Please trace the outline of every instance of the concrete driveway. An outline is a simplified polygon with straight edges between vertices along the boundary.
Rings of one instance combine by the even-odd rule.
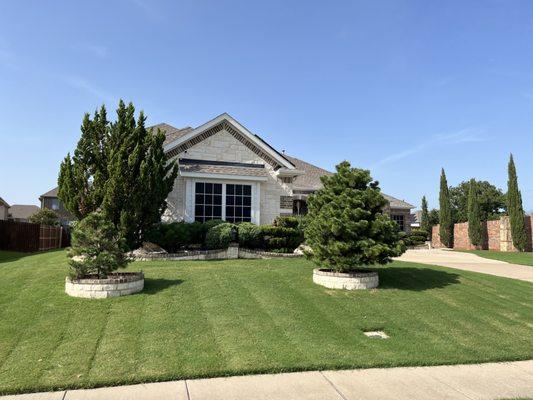
[[[533,266],[527,266],[507,263],[505,262],[483,258],[471,253],[458,252],[449,250],[435,249],[427,250],[425,249],[421,250],[409,250],[400,257],[395,260],[441,266],[482,273],[526,281],[533,282]]]

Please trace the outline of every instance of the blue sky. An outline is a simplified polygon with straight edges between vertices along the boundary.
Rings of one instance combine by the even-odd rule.
[[[505,190],[508,154],[514,153],[525,209],[533,211],[533,3],[529,1],[336,1],[332,2],[296,1],[178,1],[116,0],[83,2],[63,1],[3,1],[0,8],[0,196],[12,204],[36,204],[38,196],[56,185],[59,161],[76,146],[83,113],[106,103],[111,116],[120,97],[146,112],[150,123],[166,122],[175,126],[196,126],[226,111],[278,149],[328,169],[345,158],[355,166],[369,168],[385,192],[419,206],[421,196],[427,194],[431,206],[437,206],[440,167],[445,167],[450,185],[472,178],[488,180]]]

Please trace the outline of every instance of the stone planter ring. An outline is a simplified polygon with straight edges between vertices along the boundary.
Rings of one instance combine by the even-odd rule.
[[[369,289],[376,288],[379,283],[378,273],[374,271],[361,271],[345,273],[336,272],[331,270],[321,269],[313,269],[313,282],[331,289],[341,289],[350,290]]]
[[[66,276],[65,289],[66,294],[73,297],[88,298],[103,298],[123,296],[141,292],[144,287],[144,276],[143,272],[124,272],[109,274],[106,279],[89,278],[85,279],[72,279]]]

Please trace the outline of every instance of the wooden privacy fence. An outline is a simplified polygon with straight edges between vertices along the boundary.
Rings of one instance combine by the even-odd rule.
[[[68,228],[55,226],[49,226],[23,222],[8,221],[0,220],[0,250],[4,250],[26,252],[30,252],[41,251],[66,247],[70,245],[70,233]]]

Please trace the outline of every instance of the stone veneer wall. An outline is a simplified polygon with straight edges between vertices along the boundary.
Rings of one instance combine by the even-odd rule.
[[[235,259],[239,258],[244,259],[259,259],[282,258],[298,258],[303,256],[299,254],[289,253],[280,253],[241,248],[237,245],[230,245],[229,249],[209,250],[204,250],[184,251],[177,253],[164,253],[137,255],[130,254],[131,258],[137,261],[169,260],[175,261],[200,260]]]
[[[264,164],[268,173],[268,181],[260,183],[260,224],[271,224],[280,213],[292,211],[292,202],[289,208],[291,210],[285,210],[280,203],[281,196],[292,196],[292,184],[285,183],[275,177],[273,167],[240,142],[224,129],[188,149],[186,153],[181,153],[173,159],[185,158],[233,162]],[[184,219],[185,213],[185,178],[177,177],[174,187],[167,200],[168,208],[164,216],[165,221],[179,221]]]
[[[485,249],[500,251],[509,252],[517,251],[513,245],[509,218],[505,216],[498,220],[488,221],[483,224],[484,228],[484,242],[480,248]],[[454,244],[453,248],[459,250],[472,250],[477,248],[471,244],[468,234],[468,222],[463,223],[454,224]],[[533,218],[530,216],[525,216],[526,226],[526,231],[528,239],[528,244],[525,251],[532,251],[533,247]],[[446,247],[440,242],[439,225],[432,226],[432,247],[437,248],[441,248]]]

